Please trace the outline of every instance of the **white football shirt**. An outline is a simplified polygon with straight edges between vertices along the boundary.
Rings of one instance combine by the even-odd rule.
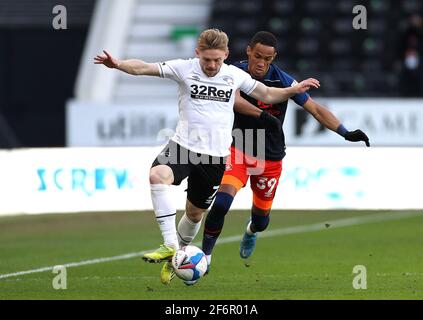
[[[175,134],[171,139],[191,151],[212,156],[224,157],[230,154],[229,150],[232,140],[232,130],[234,118],[233,109],[236,91],[239,89],[249,95],[257,86],[257,82],[249,74],[234,66],[223,64],[218,74],[213,77],[208,77],[201,69],[198,58],[184,60],[180,59],[159,63],[160,77],[175,80],[179,85],[179,118]]]

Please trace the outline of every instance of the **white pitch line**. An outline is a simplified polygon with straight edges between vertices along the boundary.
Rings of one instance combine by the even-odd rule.
[[[384,213],[368,216],[340,219],[328,221],[324,221],[312,224],[290,227],[266,231],[260,234],[260,238],[302,233],[308,232],[325,230],[328,229],[325,224],[330,224],[329,229],[337,228],[368,223],[372,223],[392,220],[396,220],[423,215],[423,212]],[[105,257],[77,262],[73,262],[60,265],[68,268],[103,263],[113,261],[129,259],[139,257],[150,250],[145,250],[145,251],[129,253],[111,257]],[[15,277],[23,275],[52,271],[55,266],[49,266],[30,270],[0,275],[0,279]],[[217,243],[220,244],[235,242],[241,240],[242,236],[232,236],[219,239]],[[199,246],[201,242],[197,242],[193,245]]]
[[[59,265],[67,268],[76,267],[100,263],[108,262],[112,261],[129,259],[141,256],[148,251],[140,251],[142,252],[137,252],[120,255],[117,256],[100,258],[89,260],[79,262],[75,262]],[[37,273],[47,272],[53,270],[55,266],[48,267],[44,267],[36,269],[24,271],[8,274],[0,275],[0,279],[8,278],[13,277],[30,274]]]
[[[357,217],[340,219],[329,221],[324,221],[313,224],[303,225],[284,228],[266,231],[259,235],[260,238],[277,236],[308,232],[317,231],[342,227],[362,224],[379,222],[392,220],[396,220],[423,215],[423,212],[419,211],[419,212],[389,213],[376,214],[369,216]],[[217,241],[218,244],[227,243],[238,241],[242,240],[242,236],[230,236]],[[329,224],[330,226],[326,228],[326,224]]]

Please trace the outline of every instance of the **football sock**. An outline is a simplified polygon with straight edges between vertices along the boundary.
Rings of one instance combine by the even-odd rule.
[[[252,222],[250,221],[247,226],[246,229],[246,233],[251,236],[252,235],[256,232],[252,230],[251,229]]]
[[[201,225],[201,219],[198,223],[194,222],[187,217],[186,213],[184,213],[184,214],[179,222],[177,232],[180,247],[181,246],[185,246],[190,244],[193,240],[197,234],[200,229]]]
[[[247,226],[246,231],[247,235],[252,235],[257,232],[261,232],[265,230],[269,224],[270,218],[269,214],[265,215],[260,215],[252,214],[251,220]]]
[[[202,243],[202,248],[203,252],[207,255],[211,255],[212,251],[219,236],[221,231],[220,230],[217,232],[213,234],[205,229],[204,231]]]
[[[260,215],[252,214],[252,226],[250,227],[251,231],[256,232],[261,232],[265,230],[269,224],[270,218],[270,214],[262,215]]]
[[[205,224],[203,237],[202,248],[203,252],[207,255],[210,255],[220,234],[223,227],[224,223],[225,216],[229,210],[234,198],[229,194],[225,192],[217,192],[215,201],[212,207],[207,216]]]
[[[164,244],[175,249],[179,249],[179,247],[176,230],[176,209],[172,203],[171,198],[171,191],[169,185],[159,184],[150,184],[152,202],[157,222],[161,231],[164,240]]]

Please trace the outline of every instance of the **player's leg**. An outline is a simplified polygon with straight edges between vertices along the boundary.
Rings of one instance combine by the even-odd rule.
[[[209,208],[214,199],[225,169],[225,158],[214,158],[217,162],[209,162],[205,164],[202,163],[195,166],[188,178],[187,198],[186,211],[178,225],[178,237],[181,245],[187,245],[191,243],[199,231],[204,212]]]
[[[256,246],[257,233],[265,230],[269,224],[271,208],[282,170],[282,161],[266,161],[263,174],[256,176],[251,176],[251,186],[253,193],[253,203],[250,221],[248,223],[242,240],[240,246],[240,256],[245,259],[251,256]]]
[[[204,228],[202,244],[202,249],[206,256],[209,266],[211,263],[211,258],[213,250],[217,240],[220,235],[223,228],[224,224],[225,217],[229,210],[232,204],[234,198],[239,189],[243,187],[242,183],[232,184],[227,184],[227,181],[223,181],[223,183],[219,188],[216,194],[216,198],[214,203],[207,215]]]
[[[194,238],[198,231],[201,226],[201,220],[205,209],[199,208],[194,205],[187,199],[186,207],[186,211],[180,221],[178,225],[177,233],[178,237],[179,245],[182,247],[190,244]],[[171,261],[167,261],[162,268],[160,277],[162,283],[167,285],[171,282],[175,275]]]
[[[179,247],[176,231],[176,208],[172,202],[171,189],[171,184],[180,184],[183,179],[189,174],[189,166],[184,164],[179,164],[177,160],[179,152],[179,146],[171,140],[166,147],[153,163],[150,173],[150,182],[151,196],[156,219],[165,243],[153,252],[144,254],[142,258],[148,262],[159,262],[170,259]]]
[[[209,266],[211,262],[212,251],[223,228],[225,217],[229,210],[236,194],[245,184],[248,179],[246,162],[244,161],[245,155],[240,151],[232,147],[231,150],[231,155],[226,166],[226,169],[216,196],[215,202],[207,215],[204,229],[202,247],[203,250],[206,255]]]
[[[170,200],[170,184],[166,184],[167,180],[163,180],[160,176],[163,174],[170,173],[173,178],[173,171],[162,165],[153,168],[150,172],[151,195],[156,218],[164,240],[164,244],[159,247],[156,251],[150,253],[144,254],[143,259],[147,261],[159,262],[167,260],[161,269],[160,278],[161,282],[166,285],[170,284],[175,275],[171,262],[169,261],[179,247],[176,234],[175,217],[176,219],[176,210]]]
[[[206,209],[196,207],[188,198],[186,201],[186,207],[185,212],[178,224],[177,233],[179,244],[182,247],[190,244],[193,240],[197,234],[201,226],[201,222],[203,217],[203,215]]]
[[[257,236],[257,232],[264,231],[267,227],[269,223],[270,213],[270,208],[265,210],[257,207],[253,204],[251,215],[251,219],[248,221],[247,226],[240,244],[240,256],[245,259],[251,256],[255,248],[256,244]]]
[[[215,198],[218,189],[225,169],[225,158],[214,158],[210,157],[208,163],[201,163],[195,166],[188,179],[187,200],[186,212],[185,213],[178,225],[178,235],[181,245],[187,245],[191,243],[199,231],[204,212],[208,209]]]

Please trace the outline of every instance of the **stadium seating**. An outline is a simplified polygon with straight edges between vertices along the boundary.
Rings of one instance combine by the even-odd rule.
[[[67,99],[72,96],[75,79],[81,56],[82,50],[95,4],[95,0],[65,0],[61,1],[41,0],[0,0],[0,148],[52,146],[60,146],[64,144],[64,132],[65,104]],[[55,16],[52,9],[57,5],[66,6],[68,19],[67,24],[68,30],[53,30],[52,22]]]
[[[205,28],[209,16],[210,0],[183,0],[176,3],[172,0],[137,0],[135,8],[124,45],[123,58],[131,58],[138,57],[150,62],[192,57],[194,52],[196,38],[200,30]],[[118,74],[115,90],[113,92],[112,100],[117,103],[124,103],[149,99],[177,99],[177,88],[171,80],[138,78],[123,74]],[[185,41],[180,40],[186,35]],[[145,90],[138,90],[141,86]],[[246,10],[254,10],[250,8]]]
[[[418,0],[397,1],[393,0],[376,0],[365,3],[368,16],[367,30],[356,30],[351,26],[355,16],[352,12],[352,8],[363,3],[356,0],[340,0],[335,3],[327,0],[299,1],[291,0],[277,1],[279,0],[245,1],[238,5],[236,0],[215,0],[209,25],[225,30],[230,38],[230,61],[246,59],[245,49],[251,36],[258,30],[267,30],[273,32],[279,39],[279,55],[276,62],[290,73],[300,78],[315,76],[327,80],[316,94],[324,96],[398,96],[398,71],[395,67],[398,62],[398,45],[404,26],[399,25],[399,21],[406,21],[408,14],[422,12],[423,2]]]
[[[73,27],[77,27],[86,26],[91,18],[95,0],[62,0],[57,2],[49,0],[39,0],[35,1],[31,0],[0,0],[0,27],[22,27],[24,26],[33,28],[51,26],[52,14],[52,8],[57,5],[65,6],[70,17],[71,17],[70,22]]]

